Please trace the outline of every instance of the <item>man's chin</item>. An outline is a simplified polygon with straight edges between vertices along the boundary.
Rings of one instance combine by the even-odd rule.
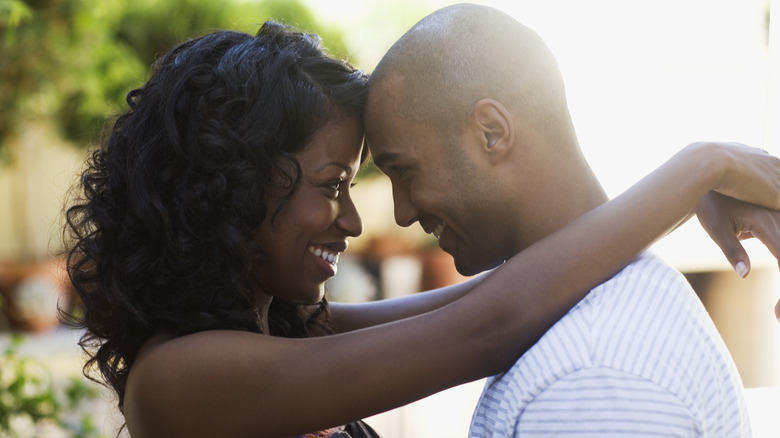
[[[473,276],[497,267],[503,263],[503,260],[496,261],[478,260],[464,260],[460,257],[453,256],[455,263],[455,267],[459,274],[466,276]]]

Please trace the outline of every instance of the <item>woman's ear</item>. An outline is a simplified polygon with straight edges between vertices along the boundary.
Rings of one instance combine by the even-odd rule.
[[[514,143],[514,124],[510,113],[504,105],[493,99],[481,99],[474,106],[472,112],[472,125],[479,137],[482,152],[488,154],[489,162],[496,163],[504,159],[510,151]]]

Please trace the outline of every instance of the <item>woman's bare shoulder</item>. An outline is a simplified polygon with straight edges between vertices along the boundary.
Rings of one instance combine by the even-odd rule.
[[[478,351],[492,351],[481,335],[485,330],[465,329],[461,318],[435,317],[413,318],[331,336],[295,339],[238,331],[208,331],[180,337],[159,336],[148,341],[131,367],[124,407],[128,429],[134,438],[192,436],[239,437],[288,436],[345,424],[407,403],[442,389],[482,376],[486,355]],[[438,348],[431,349],[432,342],[437,342]],[[484,322],[473,322],[480,329]],[[462,333],[478,333],[467,337]]]
[[[144,344],[131,368],[128,378],[124,402],[124,412],[128,427],[133,436],[194,436],[185,434],[191,424],[199,432],[199,436],[210,436],[206,431],[215,424],[205,421],[198,426],[196,411],[209,412],[205,417],[218,418],[221,406],[227,412],[243,403],[260,401],[263,393],[236,390],[248,386],[256,387],[267,373],[264,369],[270,369],[276,366],[271,360],[273,354],[258,354],[263,350],[273,350],[275,342],[271,337],[253,333],[227,330],[201,332],[179,337],[163,334],[152,337]],[[242,350],[245,354],[251,354],[254,373],[248,374],[247,361],[241,357]]]

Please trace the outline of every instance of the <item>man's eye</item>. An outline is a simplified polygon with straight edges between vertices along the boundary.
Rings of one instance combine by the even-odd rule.
[[[406,175],[408,170],[406,167],[396,166],[398,167],[393,167],[391,170],[396,174],[399,179],[405,180]]]

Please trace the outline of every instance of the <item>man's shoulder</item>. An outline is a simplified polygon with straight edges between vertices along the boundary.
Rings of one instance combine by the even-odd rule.
[[[607,364],[617,370],[632,366],[642,357],[652,354],[674,356],[676,349],[704,336],[716,338],[715,331],[700,300],[681,273],[653,254],[644,253],[617,274],[594,289],[566,315],[557,322],[515,365],[506,375],[522,375],[532,380],[539,378],[552,380],[555,375],[582,368]],[[680,331],[692,331],[697,333],[679,339]]]
[[[687,285],[683,275],[679,271],[650,251],[643,253],[626,266],[612,277],[597,287],[620,285],[625,287],[629,281],[638,282],[681,281]]]
[[[696,293],[682,273],[652,253],[646,252],[639,257],[614,276],[592,290],[578,305],[579,309],[572,317],[582,319],[595,331],[591,334],[600,334],[599,339],[614,339],[618,336],[608,334],[614,331],[639,337],[652,334],[660,338],[670,335],[664,326],[675,321],[690,320],[700,322],[707,320],[706,311]]]
[[[660,304],[659,300],[652,300],[648,303],[645,294],[652,294],[656,298],[675,301],[680,300],[692,302],[698,301],[692,288],[682,273],[657,256],[649,252],[645,252],[612,277],[594,288],[582,301],[578,306],[603,306],[610,302],[617,301],[627,304],[633,300],[639,300],[643,303],[634,303],[635,305],[652,306]]]
[[[571,382],[580,382],[578,373],[598,371],[619,380],[628,376],[636,382],[645,382],[652,391],[658,390],[678,399],[693,410],[705,412],[735,412],[741,409],[741,387],[733,362],[701,302],[683,275],[667,263],[651,253],[644,253],[610,279],[592,290],[584,299],[553,327],[505,373],[488,380],[485,392],[479,403],[474,425],[496,423],[495,417],[505,418],[512,425],[527,406],[555,384],[567,391]]]

